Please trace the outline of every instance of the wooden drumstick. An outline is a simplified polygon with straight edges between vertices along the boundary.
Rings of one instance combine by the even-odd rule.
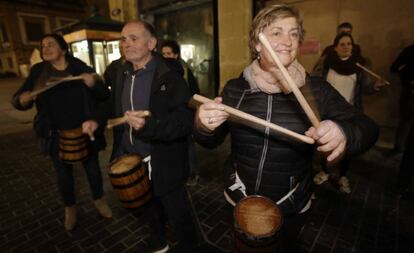
[[[70,76],[66,77],[59,79],[55,81],[49,82],[46,83],[46,86],[39,89],[31,92],[30,95],[32,97],[36,96],[56,86],[61,83],[68,81],[77,80],[83,79],[82,76]]]
[[[125,114],[124,116],[116,118],[110,119],[107,122],[107,128],[109,129],[119,125],[124,124],[127,120],[128,118]],[[132,114],[138,117],[142,117],[141,118],[152,116],[151,115],[150,111],[145,110],[143,111],[133,111]]]
[[[90,141],[95,141],[95,138],[93,132],[90,130],[88,130],[88,135],[90,139]]]
[[[292,79],[286,69],[281,62],[273,50],[269,42],[263,33],[259,33],[258,37],[260,41],[268,51],[270,54],[273,60],[281,71],[283,76],[284,76],[288,84],[290,89],[291,89],[298,101],[301,106],[305,112],[310,121],[314,127],[318,127],[319,125],[319,121],[315,114],[301,92],[300,91],[297,86]]]
[[[382,77],[369,69],[357,62],[356,65],[357,66],[371,75],[379,80],[383,80],[385,84],[389,85],[391,84],[390,82],[386,80]]]
[[[243,120],[239,123],[252,123],[260,126],[267,127],[273,130],[278,133],[288,136],[300,141],[310,144],[314,144],[314,139],[304,135],[299,134],[295,132],[272,123],[252,115],[244,112],[223,104],[224,110],[226,112],[233,116],[237,117]],[[206,97],[195,94],[192,99],[200,103],[205,103],[214,102],[214,101]]]

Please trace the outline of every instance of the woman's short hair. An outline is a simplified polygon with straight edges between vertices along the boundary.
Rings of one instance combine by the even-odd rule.
[[[299,43],[302,43],[304,39],[304,35],[303,22],[302,17],[299,11],[296,7],[283,4],[278,5],[271,5],[263,9],[257,14],[253,20],[249,36],[249,45],[252,56],[254,59],[257,55],[255,47],[259,42],[258,35],[268,26],[272,24],[275,20],[283,18],[292,17],[296,18],[298,24],[299,34]]]
[[[348,33],[341,33],[337,35],[334,39],[333,46],[336,47],[339,43],[340,40],[344,37],[349,37],[353,46],[354,46],[354,41],[352,35]]]
[[[41,44],[42,42],[45,38],[50,37],[54,39],[57,43],[60,49],[66,52],[65,56],[66,60],[69,56],[69,47],[67,43],[61,35],[53,33],[51,33],[43,35],[40,41]],[[42,52],[41,55],[41,56],[43,60]]]

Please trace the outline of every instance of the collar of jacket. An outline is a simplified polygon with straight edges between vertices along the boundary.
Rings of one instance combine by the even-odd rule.
[[[166,74],[171,71],[169,67],[163,59],[158,53],[153,53],[153,55],[156,65],[155,71],[151,87],[151,95],[161,88],[161,86],[167,82]],[[126,61],[123,65],[122,70],[125,76],[130,73],[132,72],[132,65],[130,62]]]

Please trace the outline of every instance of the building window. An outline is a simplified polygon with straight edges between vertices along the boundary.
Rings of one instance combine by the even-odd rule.
[[[6,27],[4,23],[0,23],[0,47],[6,48],[7,47],[10,45],[8,35],[6,29]]]
[[[9,42],[8,36],[5,25],[2,23],[0,23],[0,40],[2,43]]]
[[[61,17],[56,17],[56,29],[58,29],[69,25],[75,23],[79,21],[76,19]]]
[[[7,57],[8,64],[9,68],[14,68],[13,59],[11,57]]]
[[[21,35],[22,35],[23,43],[26,44],[38,45],[39,42],[43,35],[50,32],[50,27],[49,22],[47,16],[41,15],[28,14],[18,13],[18,17]]]

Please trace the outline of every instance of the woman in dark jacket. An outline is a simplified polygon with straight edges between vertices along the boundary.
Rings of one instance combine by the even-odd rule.
[[[250,36],[250,48],[256,59],[244,70],[241,77],[229,81],[224,88],[222,95],[213,102],[201,105],[197,112],[195,122],[195,138],[201,144],[207,147],[214,147],[222,143],[227,133],[231,133],[231,160],[234,173],[229,182],[231,186],[225,189],[225,197],[234,206],[243,196],[256,194],[266,196],[279,204],[284,220],[281,232],[282,236],[281,252],[295,252],[294,248],[299,231],[304,224],[306,215],[311,205],[312,185],[312,158],[315,147],[309,144],[301,143],[273,134],[267,129],[257,130],[228,121],[228,116],[221,103],[225,104],[299,133],[304,133],[315,140],[319,151],[326,152],[328,161],[336,160],[343,154],[353,155],[365,151],[374,144],[378,136],[378,129],[374,122],[347,103],[337,91],[320,78],[309,77],[301,64],[297,61],[296,56],[300,44],[303,40],[302,20],[297,9],[286,5],[272,5],[261,10],[253,21]],[[258,39],[259,33],[263,33],[268,39],[274,51],[306,98],[319,114],[322,120],[319,127],[313,127],[295,97],[290,91],[269,53],[260,43]]]
[[[37,114],[34,120],[33,127],[38,137],[42,139],[44,151],[50,156],[57,174],[57,182],[65,207],[65,220],[64,225],[67,230],[73,229],[76,223],[76,202],[72,170],[74,161],[65,161],[75,156],[70,152],[65,153],[60,151],[59,142],[63,142],[63,135],[69,131],[79,128],[79,136],[75,137],[86,146],[87,153],[79,152],[87,155],[82,161],[91,189],[95,205],[102,216],[110,218],[112,214],[103,197],[102,178],[98,160],[98,151],[105,147],[105,140],[103,134],[106,119],[103,105],[109,94],[107,89],[91,68],[78,59],[68,55],[68,45],[60,35],[48,34],[41,39],[41,53],[43,62],[37,64],[32,67],[29,76],[12,98],[12,105],[19,110],[29,110],[35,103]],[[81,79],[64,82],[36,96],[31,93],[45,87],[48,82],[69,76],[81,76]],[[89,143],[87,134],[96,139]]]
[[[365,61],[359,54],[355,54],[354,51],[355,45],[352,36],[348,33],[341,33],[336,36],[333,44],[334,50],[326,55],[320,66],[316,66],[315,69],[319,70],[319,74],[339,92],[346,101],[353,105],[358,109],[362,111],[363,104],[362,99],[362,95],[369,95],[379,90],[379,88],[385,85],[385,83],[381,81],[375,82],[369,78],[368,74],[356,65],[358,63],[362,65]],[[338,165],[340,169],[340,176],[338,180],[339,190],[342,192],[349,194],[351,190],[346,174],[349,169],[349,158],[344,158]],[[321,163],[323,170],[316,174],[314,180],[316,184],[321,184],[329,178],[325,162]],[[318,75],[318,73],[313,74]]]

